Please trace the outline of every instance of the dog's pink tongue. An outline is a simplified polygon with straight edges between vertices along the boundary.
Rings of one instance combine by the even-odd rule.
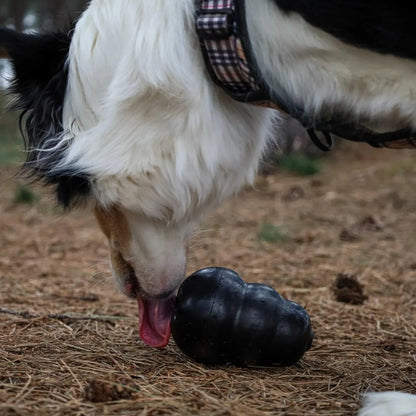
[[[138,296],[139,312],[139,330],[140,338],[147,344],[152,347],[159,348],[163,348],[168,344],[171,332],[170,327],[170,323],[173,312],[174,304],[174,298],[164,299],[142,299]]]

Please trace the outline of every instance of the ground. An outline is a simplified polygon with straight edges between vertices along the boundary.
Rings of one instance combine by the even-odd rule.
[[[343,144],[330,156],[322,160],[320,172],[312,176],[301,176],[279,171],[267,177],[259,177],[256,184],[223,205],[205,221],[190,245],[188,272],[212,265],[234,268],[246,281],[268,283],[285,297],[302,304],[309,311],[316,336],[312,348],[297,365],[287,368],[212,368],[195,363],[182,354],[172,340],[166,349],[154,350],[142,344],[138,337],[137,304],[118,293],[112,282],[108,266],[107,244],[89,211],[80,211],[64,214],[55,207],[46,190],[36,187],[32,188],[40,199],[28,204],[16,203],[15,168],[2,168],[0,172],[0,309],[0,415],[8,415],[266,415],[356,415],[361,395],[367,391],[396,390],[416,393],[416,232],[416,151],[375,150],[365,145]],[[355,281],[359,296],[350,296],[345,282]]]

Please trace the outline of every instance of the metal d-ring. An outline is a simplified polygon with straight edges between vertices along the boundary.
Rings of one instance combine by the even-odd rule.
[[[312,142],[321,150],[325,152],[327,152],[333,149],[333,140],[331,134],[331,133],[324,131],[320,131],[321,135],[322,135],[324,140],[320,138],[315,130],[311,128],[307,130],[309,136]]]

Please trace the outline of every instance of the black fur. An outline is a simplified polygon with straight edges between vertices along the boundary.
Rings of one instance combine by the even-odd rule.
[[[412,2],[400,0],[274,0],[278,7],[287,12],[294,12],[298,13],[311,24],[350,44],[385,54],[391,54],[405,58],[416,59],[416,48],[414,44],[416,37],[416,16],[415,7]]]
[[[70,143],[52,150],[58,143],[59,136],[63,132],[62,119],[63,104],[68,80],[67,60],[71,39],[71,32],[48,34],[24,34],[8,29],[0,28],[0,47],[9,55],[14,71],[14,79],[9,92],[17,97],[13,108],[21,110],[20,125],[25,141],[27,153],[27,157],[24,167],[29,171],[44,180],[44,182],[55,187],[56,195],[59,202],[67,208],[72,206],[89,195],[90,191],[90,181],[87,175],[69,171],[60,171],[56,167],[62,159],[64,151]]]

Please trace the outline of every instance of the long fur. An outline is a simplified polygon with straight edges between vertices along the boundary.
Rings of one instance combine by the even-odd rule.
[[[126,234],[132,241],[121,263],[154,293],[161,293],[161,287],[172,289],[167,278],[177,285],[183,277],[185,241],[200,217],[254,178],[260,157],[267,147],[273,116],[272,111],[233,101],[211,82],[204,66],[194,28],[195,0],[190,0],[93,0],[76,25],[73,34],[37,35],[20,35],[4,29],[0,29],[0,54],[10,56],[17,76],[11,91],[18,95],[17,107],[24,111],[24,127],[28,140],[28,167],[56,187],[59,200],[68,206],[81,197],[88,198],[101,208],[117,207],[125,219]],[[351,24],[363,9],[358,2],[343,2],[345,15],[324,1],[249,0],[245,2],[248,12],[248,26],[256,57],[267,82],[282,95],[304,109],[312,118],[340,114],[348,121],[357,121],[379,131],[409,127],[416,131],[416,67],[413,43],[409,43],[401,27],[406,21],[400,2],[381,1],[382,6],[389,6],[389,15],[378,9],[380,2],[371,1],[364,10],[367,18],[376,10],[374,29],[384,28],[383,37],[368,36]],[[414,416],[415,397],[393,393],[368,396],[362,416]],[[395,20],[388,24],[392,11]]]
[[[87,176],[79,174],[73,175],[73,169],[57,170],[56,166],[62,158],[65,149],[71,143],[62,141],[63,127],[62,117],[64,100],[68,81],[67,59],[71,40],[71,31],[66,31],[61,33],[39,34],[21,34],[8,29],[0,28],[0,43],[10,58],[16,76],[8,92],[15,97],[13,108],[21,111],[20,122],[20,127],[26,142],[27,156],[25,164],[26,171],[43,179],[46,183],[55,187],[58,200],[66,207],[72,204],[83,195],[88,194],[89,186]]]
[[[254,177],[259,159],[266,144],[272,114],[269,110],[259,109],[233,101],[214,85],[207,76],[194,31],[194,0],[177,2],[125,0],[121,8],[109,0],[99,0],[92,3],[77,25],[70,51],[69,83],[64,114],[64,126],[74,139],[58,169],[75,168],[94,177],[93,195],[104,205],[122,203],[127,209],[140,210],[147,216],[173,222],[198,219],[203,211],[229,196]],[[112,22],[124,22],[116,26]]]

